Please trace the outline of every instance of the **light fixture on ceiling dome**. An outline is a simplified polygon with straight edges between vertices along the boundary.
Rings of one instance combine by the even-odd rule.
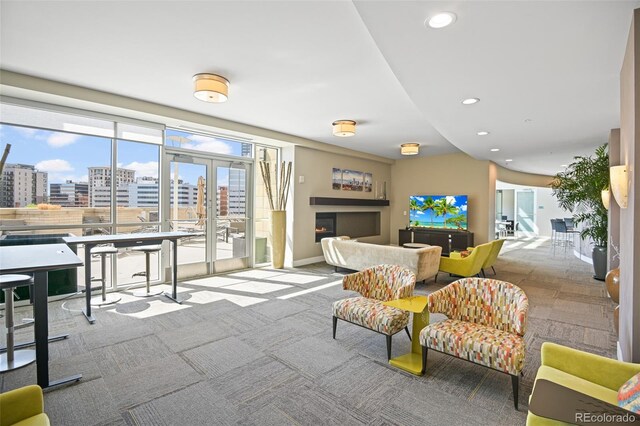
[[[434,15],[428,18],[425,24],[432,28],[437,29],[443,28],[449,26],[455,22],[457,17],[454,13],[450,12],[442,12]]]
[[[228,95],[229,81],[225,78],[219,75],[207,73],[200,73],[193,76],[194,88],[194,96],[198,99],[205,102],[219,103],[224,102],[228,99]]]
[[[355,135],[356,131],[356,122],[352,120],[337,120],[332,123],[333,127],[333,135],[340,137],[350,137]]]
[[[404,155],[416,155],[419,153],[419,149],[420,145],[419,143],[403,143],[405,144],[401,144],[401,154]]]

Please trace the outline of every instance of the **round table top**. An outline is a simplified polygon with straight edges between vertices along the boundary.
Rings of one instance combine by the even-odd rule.
[[[402,247],[415,249],[421,248],[430,247],[430,245],[422,243],[404,243]]]

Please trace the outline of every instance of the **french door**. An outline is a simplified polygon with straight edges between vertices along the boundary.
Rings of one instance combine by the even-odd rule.
[[[252,163],[235,159],[218,158],[175,152],[167,152],[164,173],[164,192],[167,202],[164,202],[164,216],[163,227],[168,230],[193,232],[196,236],[182,240],[178,253],[178,263],[181,278],[250,267],[253,249],[253,235],[252,221],[250,220],[251,202]]]

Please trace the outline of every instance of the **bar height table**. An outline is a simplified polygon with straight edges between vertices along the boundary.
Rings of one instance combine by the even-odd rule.
[[[81,379],[81,374],[71,376],[60,380],[50,381],[48,365],[49,356],[48,347],[48,271],[79,267],[83,265],[81,260],[66,244],[42,244],[38,245],[10,246],[0,246],[0,274],[13,274],[34,273],[34,328],[36,352],[37,384],[43,388],[51,387]]]
[[[85,247],[85,270],[86,306],[83,312],[88,321],[93,324],[96,318],[92,315],[91,306],[91,249],[99,244],[112,244],[117,248],[121,248],[151,245],[159,245],[164,241],[170,241],[173,247],[172,272],[172,290],[171,295],[165,292],[164,295],[177,303],[183,303],[177,297],[177,258],[178,240],[187,237],[199,236],[201,234],[178,231],[172,232],[138,233],[126,234],[104,235],[96,235],[76,237],[64,237],[63,239],[69,246],[76,246],[83,243]]]

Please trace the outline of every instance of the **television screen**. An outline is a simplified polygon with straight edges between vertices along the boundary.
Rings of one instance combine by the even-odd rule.
[[[467,209],[467,195],[415,195],[410,197],[410,227],[422,227],[448,229],[467,230],[468,226]]]

